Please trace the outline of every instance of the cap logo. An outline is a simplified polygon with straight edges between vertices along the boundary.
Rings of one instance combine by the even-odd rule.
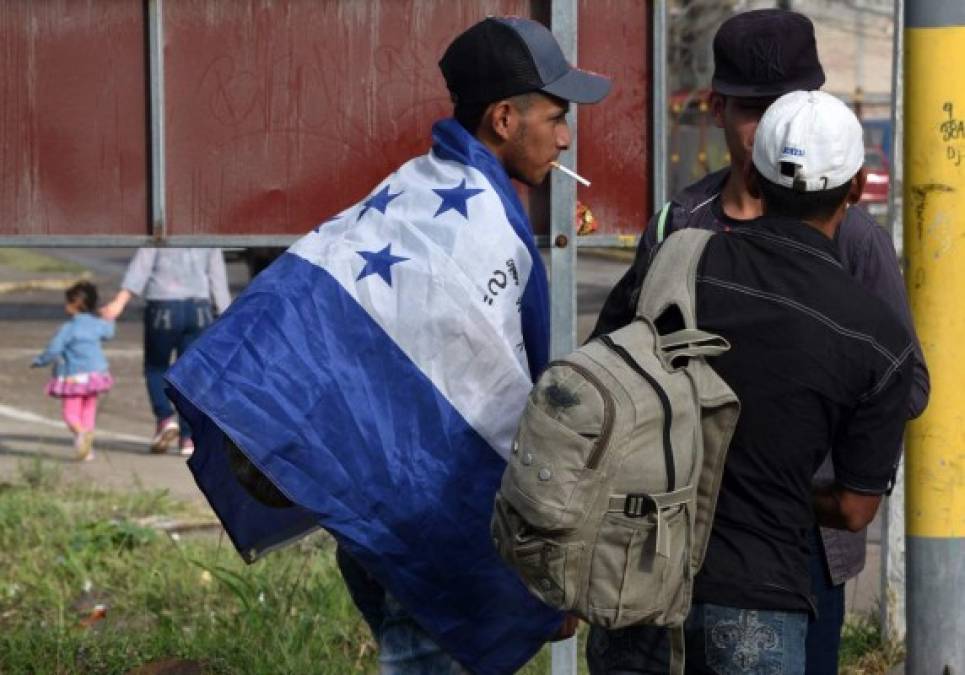
[[[756,81],[770,82],[783,79],[786,75],[783,63],[781,43],[774,39],[764,37],[758,39],[751,43],[750,50],[753,62],[753,76]]]
[[[781,154],[790,156],[801,157],[805,156],[805,150],[801,148],[798,148],[790,146],[784,146]]]

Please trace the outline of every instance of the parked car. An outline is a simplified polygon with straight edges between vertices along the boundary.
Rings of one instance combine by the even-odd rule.
[[[888,161],[881,147],[867,147],[865,153],[865,166],[867,170],[867,179],[864,190],[860,198],[860,202],[874,217],[882,217],[887,213],[890,178],[890,169]]]

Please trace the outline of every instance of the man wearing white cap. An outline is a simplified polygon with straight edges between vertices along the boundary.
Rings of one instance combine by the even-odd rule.
[[[609,332],[628,323],[634,315],[635,299],[654,246],[672,232],[691,227],[720,231],[749,226],[763,213],[761,200],[749,192],[742,169],[751,157],[755,130],[764,111],[776,98],[793,90],[818,90],[826,80],[818,56],[813,25],[806,16],[777,8],[742,12],[727,19],[716,32],[713,45],[715,67],[709,104],[717,126],[722,129],[731,160],[730,164],[683,188],[653,216],[642,236],[633,265],[611,292],[599,316],[595,334]],[[838,653],[845,608],[845,583],[859,574],[865,565],[866,530],[855,533],[816,526],[809,535],[811,587],[816,611],[808,625],[806,675],[828,675],[837,672]],[[873,294],[887,303],[915,337],[904,284],[890,234],[873,220],[863,208],[848,209],[834,237],[836,255],[850,275]],[[905,417],[914,419],[924,411],[929,397],[929,377],[921,347],[916,344],[913,369],[914,379]],[[834,478],[829,456],[814,475],[815,484],[827,484]],[[604,650],[607,643],[591,641],[587,653]]]
[[[764,215],[747,225],[713,235],[698,266],[696,314],[699,328],[721,335],[733,348],[710,363],[742,400],[741,416],[728,454],[705,563],[695,579],[693,608],[685,625],[687,672],[765,672],[804,673],[808,614],[813,610],[808,569],[808,535],[815,525],[857,531],[869,524],[895,475],[912,378],[914,341],[893,310],[852,278],[837,257],[834,236],[850,204],[858,201],[864,182],[862,128],[854,115],[838,98],[819,92],[794,91],[779,98],[766,110],[756,130],[751,161],[743,174],[752,195],[763,200]],[[591,673],[666,673],[669,641],[666,630],[639,626],[608,633],[595,628],[597,649],[588,652]],[[813,489],[811,477],[828,452],[832,448],[835,483]],[[656,321],[661,333],[681,327],[669,313]]]

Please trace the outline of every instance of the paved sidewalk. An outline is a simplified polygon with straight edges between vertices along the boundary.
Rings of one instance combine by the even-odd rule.
[[[113,296],[132,251],[120,249],[105,251],[82,249],[69,251],[33,249],[22,256],[27,264],[17,267],[18,255],[9,252],[1,259],[15,264],[0,264],[0,481],[16,476],[23,465],[39,458],[59,465],[66,480],[84,481],[109,489],[165,489],[178,498],[204,501],[182,457],[175,455],[152,455],[148,451],[155,424],[145,389],[142,372],[142,303],[135,301],[117,323],[116,338],[105,343],[105,353],[116,381],[114,389],[102,398],[99,406],[94,461],[80,464],[73,459],[72,437],[60,418],[60,402],[44,395],[42,389],[49,375],[48,369],[29,369],[31,357],[39,353],[67,317],[63,308],[63,290],[81,276],[94,279],[103,302]],[[66,260],[61,272],[55,266],[40,273],[31,271],[29,267],[43,267],[43,258]]]

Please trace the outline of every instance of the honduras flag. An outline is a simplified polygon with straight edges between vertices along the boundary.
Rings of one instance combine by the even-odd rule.
[[[548,345],[548,301],[546,275],[519,199],[498,159],[451,118],[434,125],[432,151],[410,161],[376,187],[368,197],[303,237],[256,279],[167,374],[171,396],[194,431],[196,450],[188,465],[242,556],[249,562],[321,525],[393,595],[446,652],[475,673],[509,673],[523,665],[557,629],[562,617],[536,600],[494,551],[489,532],[494,497],[533,378],[546,366]],[[275,509],[253,498],[238,482],[225,444],[226,436],[293,504]]]

